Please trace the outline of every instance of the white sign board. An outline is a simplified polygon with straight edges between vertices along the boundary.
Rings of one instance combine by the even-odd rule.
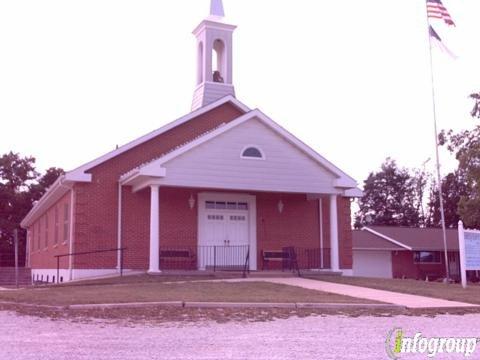
[[[462,222],[460,220],[458,228],[459,247],[460,257],[461,280],[463,288],[466,288],[467,284],[466,271],[469,270],[480,270],[480,230],[472,230],[464,229]]]
[[[465,266],[466,270],[480,270],[480,232],[476,231],[464,230],[465,252]]]

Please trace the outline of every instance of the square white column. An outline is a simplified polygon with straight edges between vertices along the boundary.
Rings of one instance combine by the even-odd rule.
[[[330,195],[330,241],[331,255],[330,253],[331,261],[331,270],[336,271],[340,271],[339,262],[339,250],[338,227],[338,220],[337,199],[337,195]]]
[[[153,274],[160,273],[159,260],[159,254],[160,250],[159,237],[160,232],[159,225],[159,185],[151,185],[150,188],[151,192],[150,207],[150,245],[149,268],[148,273]]]

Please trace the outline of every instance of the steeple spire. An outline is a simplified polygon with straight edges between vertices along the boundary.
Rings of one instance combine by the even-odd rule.
[[[220,18],[225,17],[224,9],[222,0],[211,0],[210,13],[211,16],[222,17]]]

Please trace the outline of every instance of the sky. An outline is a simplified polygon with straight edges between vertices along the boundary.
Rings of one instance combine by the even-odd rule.
[[[349,0],[337,1],[315,0],[223,0],[228,22],[238,25],[234,38],[234,82],[237,98],[251,108],[258,108],[362,184],[370,172],[377,170],[386,157],[392,157],[402,166],[419,168],[430,157],[426,170],[434,170],[434,140],[430,62],[424,0]],[[189,113],[196,79],[196,42],[191,32],[209,12],[209,0],[141,1],[109,0],[12,1],[0,0],[0,154],[12,151],[36,157],[39,170],[54,166],[69,170]],[[434,47],[433,58],[438,128],[457,130],[474,127],[475,121],[468,115],[473,105],[467,95],[480,89],[480,49],[478,45],[480,0],[443,0],[458,27],[448,27],[440,21],[431,22],[448,47],[459,57],[455,60]],[[446,172],[456,165],[449,153],[441,152],[442,171]]]

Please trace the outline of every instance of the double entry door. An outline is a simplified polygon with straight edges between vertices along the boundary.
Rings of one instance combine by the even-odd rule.
[[[201,235],[201,240],[199,244],[199,265],[200,269],[204,269],[214,267],[220,269],[236,268],[244,266],[249,246],[249,214],[248,203],[244,202],[228,201],[210,201],[208,200],[204,202],[205,210],[201,216],[203,216]]]

